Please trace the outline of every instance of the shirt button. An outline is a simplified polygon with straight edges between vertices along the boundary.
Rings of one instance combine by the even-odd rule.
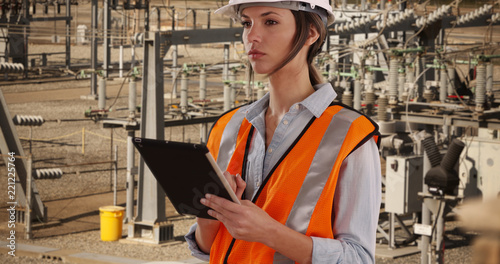
[[[284,120],[283,123],[284,125],[288,125],[289,121],[288,123],[288,120]]]
[[[273,149],[271,148],[269,148],[268,151],[270,153],[272,153]]]
[[[299,110],[300,106],[301,105],[296,104],[298,105],[295,105],[295,109],[298,110]]]

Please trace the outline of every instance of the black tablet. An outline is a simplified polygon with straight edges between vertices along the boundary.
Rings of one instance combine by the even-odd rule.
[[[207,212],[208,208],[199,202],[208,193],[212,194],[240,203],[238,199],[206,146],[202,144],[196,144],[134,137],[132,139],[133,143],[156,179],[165,192],[167,196],[174,206],[177,212],[183,215],[194,215],[198,217],[213,219]]]

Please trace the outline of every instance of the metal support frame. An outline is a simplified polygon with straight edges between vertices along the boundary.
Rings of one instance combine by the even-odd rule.
[[[98,4],[97,0],[92,0],[91,7],[91,62],[91,66],[92,70],[91,75],[91,87],[90,96],[97,97],[97,75],[96,71],[97,67],[98,55],[97,43],[98,41],[97,36],[98,14]]]
[[[217,29],[209,29],[187,30],[170,31],[162,32],[161,37],[161,43],[166,43],[168,48],[166,50],[172,45],[177,45],[200,44],[209,43],[226,42],[241,41],[241,38],[243,30],[242,28],[219,28]]]
[[[463,116],[458,114],[454,115],[444,115],[438,116],[430,114],[409,112],[401,112],[400,115],[395,115],[395,119],[398,120],[411,123],[418,123],[422,124],[459,127],[486,128],[496,130],[500,130],[500,119],[494,117],[500,114],[499,110],[492,110],[490,111],[485,111],[482,116]]]
[[[71,60],[71,4],[70,0],[66,0],[66,17],[70,19],[66,19],[66,40],[65,44],[66,50],[66,56],[65,60],[66,68],[69,69],[71,64],[70,58]]]
[[[429,224],[432,223],[433,227],[431,237],[426,236],[422,236],[422,239],[426,238],[430,243],[425,247],[421,247],[421,263],[435,263],[444,264],[444,251],[443,247],[444,241],[444,229],[445,223],[444,219],[446,216],[461,199],[460,197],[447,195],[441,196],[437,196],[427,193],[418,193],[423,199],[423,205],[426,206],[433,217],[432,222],[429,214]]]
[[[163,43],[167,44],[163,52],[167,52],[171,45],[182,44],[195,44],[213,42],[235,41],[240,40],[242,29],[221,29],[181,31],[153,32],[146,34],[144,44],[143,79],[142,90],[141,137],[164,139],[164,90],[163,59],[160,53],[160,47]],[[165,223],[166,219],[165,210],[165,193],[141,158],[139,166],[139,178],[137,208],[137,213],[133,221],[129,221],[128,239],[137,240],[153,243],[160,243],[172,239],[171,235],[173,228],[172,224]],[[129,164],[126,171],[132,170]],[[128,172],[127,177],[134,177]],[[127,209],[132,206],[127,203]]]
[[[388,248],[392,250],[398,248],[401,244],[401,242],[398,246],[395,236],[396,227],[398,224],[401,229],[407,236],[407,240],[410,240],[414,235],[408,228],[404,222],[398,214],[394,213],[385,212],[389,216],[388,220],[381,223],[377,225],[377,232],[382,235],[382,237],[386,239],[388,243]],[[385,231],[385,228],[388,228],[388,232]],[[403,253],[407,255],[407,252]]]
[[[230,45],[228,44],[224,44],[224,65],[222,79],[225,81],[229,79],[229,58],[230,60],[229,51]]]
[[[163,60],[160,55],[160,33],[154,33],[144,41],[144,59],[141,121],[141,137],[160,139],[164,139],[164,106],[163,95],[164,91],[163,64]],[[128,239],[139,239],[154,243],[159,243],[170,239],[164,236],[167,232],[163,231],[173,228],[171,224],[166,224],[165,205],[165,193],[154,177],[154,176],[141,158],[139,166],[139,179],[137,209],[137,215],[129,226]]]
[[[28,52],[29,46],[28,44],[30,31],[30,26],[31,22],[65,21],[66,25],[65,64],[66,68],[69,69],[70,65],[71,38],[70,33],[70,26],[72,18],[71,15],[71,0],[66,0],[66,16],[58,17],[33,17],[32,12],[34,15],[36,8],[36,4],[34,1],[31,6],[29,0],[23,0],[22,9],[21,13],[17,14],[17,17],[12,18],[9,20],[14,22],[12,23],[18,23],[23,26],[22,33],[18,33],[13,35],[20,35],[22,34],[22,42],[18,41],[21,37],[15,38],[13,42],[11,38],[11,40],[16,47],[20,47],[23,53],[21,57],[16,57],[17,61],[24,65],[24,78],[28,78],[29,61],[28,56],[29,56]],[[33,8],[33,10],[29,9]]]
[[[30,15],[29,10],[30,9],[29,0],[24,0],[23,3],[24,8],[23,11],[23,15],[25,19],[26,26],[24,27],[23,28],[24,37],[23,35],[24,40],[23,42],[24,47],[24,51],[23,62],[22,62],[24,66],[24,77],[27,78],[28,76],[28,46],[29,48],[28,41],[28,37],[29,33],[28,31],[30,23],[29,19]]]
[[[133,171],[135,167],[135,149],[132,142],[132,138],[136,135],[134,130],[128,130],[127,133],[127,171],[126,178],[127,182],[126,185],[126,216],[124,222],[129,223],[127,222],[132,222],[134,215],[133,209],[134,207],[134,188],[135,190],[134,181],[134,175],[137,174]]]
[[[111,49],[109,32],[110,30],[110,20],[111,12],[110,7],[109,0],[103,0],[103,77],[106,78],[109,76],[108,69],[109,71]]]
[[[24,157],[26,156],[22,147],[22,145],[18,136],[9,111],[2,92],[0,88],[0,152],[5,153],[14,152],[15,155]],[[30,167],[26,159],[16,158],[14,163],[15,165],[18,182],[16,184],[16,197],[18,204],[22,206],[26,205],[26,195],[27,187],[26,182],[29,175]],[[31,210],[33,210],[35,216],[45,222],[47,221],[47,213],[46,208],[43,204],[38,191],[36,187],[35,182],[31,182],[31,187],[34,196],[32,199]],[[4,157],[5,164],[8,164],[8,159]]]
[[[28,173],[26,179],[26,184],[27,188],[26,193],[26,202],[25,221],[26,239],[32,239],[31,217],[31,210],[33,202],[32,195],[33,194],[32,189],[32,157],[31,151],[28,155],[27,164],[27,169],[26,169]]]

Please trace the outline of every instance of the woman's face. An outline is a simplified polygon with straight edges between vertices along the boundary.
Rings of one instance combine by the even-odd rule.
[[[241,14],[241,19],[244,29],[243,36],[243,40],[249,60],[255,72],[259,74],[266,74],[270,73],[282,63],[291,50],[293,45],[292,41],[296,33],[295,18],[290,10],[272,7],[256,6],[245,8]]]

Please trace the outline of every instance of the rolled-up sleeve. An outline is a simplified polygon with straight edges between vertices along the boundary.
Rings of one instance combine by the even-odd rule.
[[[209,262],[209,254],[207,254],[200,250],[195,238],[195,232],[197,227],[197,223],[195,223],[190,229],[186,235],[184,236],[186,241],[188,245],[189,250],[191,251],[191,255],[201,260]]]
[[[381,199],[381,175],[379,154],[378,149],[374,140],[370,140],[349,155],[342,165],[335,193],[333,213],[335,218],[333,227],[334,239],[312,237],[313,241],[313,263],[375,263],[375,253],[376,235]]]

